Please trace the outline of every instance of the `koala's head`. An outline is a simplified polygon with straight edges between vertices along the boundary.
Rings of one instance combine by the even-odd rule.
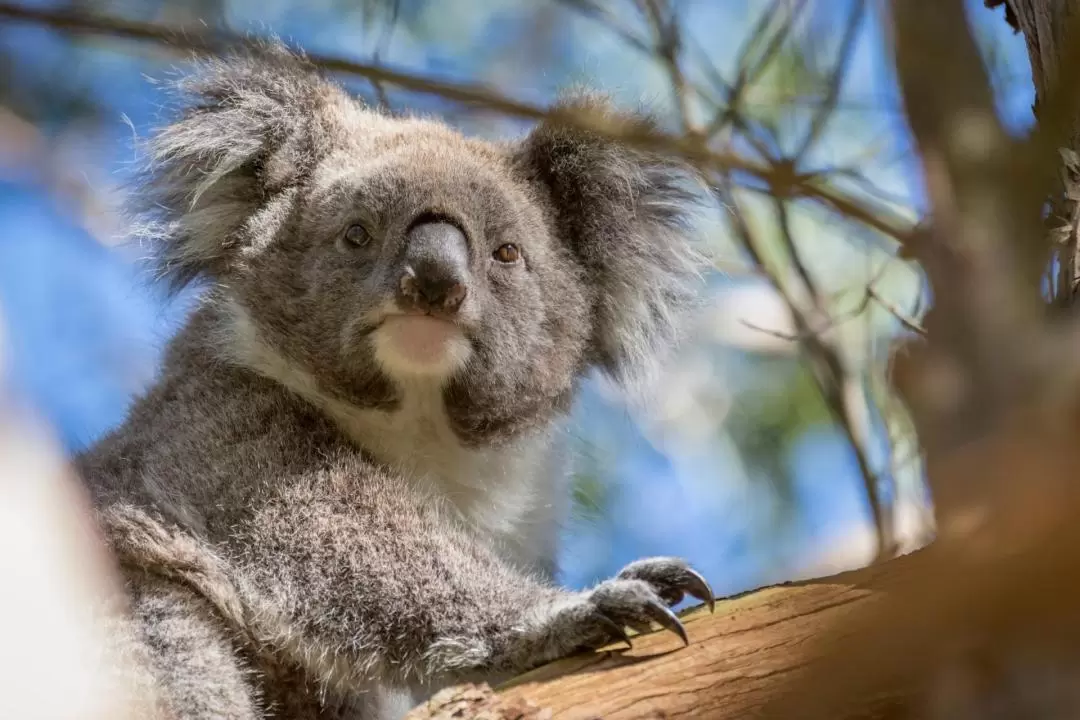
[[[210,280],[223,307],[244,320],[232,325],[236,343],[256,343],[318,384],[319,391],[361,407],[392,409],[411,383],[437,382],[454,430],[467,442],[509,437],[567,408],[580,377],[596,366],[619,382],[632,382],[677,339],[680,314],[694,300],[700,259],[691,244],[692,174],[671,160],[554,123],[542,123],[521,141],[494,143],[468,138],[437,121],[388,115],[368,108],[317,72],[302,58],[275,44],[256,54],[207,61],[177,85],[188,102],[181,116],[151,139],[151,162],[138,197],[163,272],[177,288],[198,277]],[[617,117],[602,101],[585,97],[569,101],[601,116]]]

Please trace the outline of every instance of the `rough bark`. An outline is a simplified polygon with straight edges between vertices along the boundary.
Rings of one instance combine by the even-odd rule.
[[[681,613],[692,643],[685,649],[674,635],[663,631],[633,637],[633,650],[618,645],[552,663],[496,688],[465,686],[448,689],[412,712],[407,720],[546,720],[649,720],[683,718],[718,720],[812,718],[851,720],[915,718],[1027,718],[1072,717],[1068,714],[1032,713],[1030,702],[1018,706],[1011,693],[1032,681],[1025,663],[999,668],[981,655],[998,687],[981,688],[985,678],[967,670],[969,646],[954,641],[960,628],[1004,627],[1017,618],[1026,618],[1023,631],[1038,632],[1065,608],[1071,608],[1072,582],[1049,588],[1040,581],[1046,564],[1024,553],[1010,563],[970,569],[965,593],[958,593],[942,577],[954,575],[954,558],[941,558],[930,548],[882,564],[823,578],[765,588],[718,602],[713,615],[701,606]],[[1044,708],[1075,708],[1075,656],[1058,660],[1060,687],[1039,688]],[[911,628],[898,639],[873,631],[881,617],[892,617]],[[1014,585],[1023,586],[1026,605],[994,603],[994,599]],[[1045,681],[1044,668],[1036,663],[1034,675]],[[1062,638],[1074,638],[1067,628],[1061,627]],[[971,623],[957,622],[957,617],[967,614]]]
[[[1060,175],[1060,186],[1051,201],[1050,227],[1057,245],[1060,262],[1057,273],[1058,289],[1055,299],[1058,306],[1068,307],[1074,304],[1080,286],[1080,192],[1076,192],[1080,179],[1080,160],[1075,153],[1080,150],[1080,113],[1075,106],[1060,107],[1062,99],[1072,96],[1072,105],[1076,103],[1075,92],[1061,92],[1059,88],[1069,88],[1079,80],[1075,65],[1080,54],[1069,38],[1076,37],[1077,23],[1080,18],[1080,0],[984,0],[989,8],[1005,6],[1007,22],[1023,35],[1027,46],[1035,95],[1033,110],[1041,125],[1061,125],[1052,133],[1065,140],[1060,149],[1063,161]]]
[[[1080,569],[1075,553],[1047,553],[1045,549],[1080,545],[1078,532],[1032,536],[1031,529],[1061,528],[1059,508],[1028,502],[1021,512],[1028,521],[1018,524],[1030,544],[1015,543],[1015,554],[1002,559],[999,546],[976,542],[965,555],[947,546],[944,552],[933,546],[883,564],[824,578],[770,587],[718,602],[714,615],[699,607],[682,614],[692,644],[685,649],[672,633],[660,632],[634,637],[632,651],[616,645],[539,668],[495,689],[470,686],[448,690],[413,712],[408,720],[544,720],[655,720],[659,718],[803,720],[1071,718],[1080,706],[1080,629],[1072,619]],[[994,441],[963,455],[954,471],[996,478],[1014,473],[1019,462],[1032,472],[1060,477],[1060,468],[1030,463],[1034,452],[1046,449],[1039,433],[1032,433],[1030,447]],[[1051,462],[1065,459],[1064,453],[1048,453]]]
[[[1005,6],[1007,11],[1006,20],[1023,34],[1028,48],[1033,80],[1037,98],[1045,98],[1056,85],[1070,19],[1080,10],[1080,3],[1076,0],[986,0],[989,7]]]
[[[676,635],[663,631],[633,637],[633,650],[618,645],[566,659],[528,673],[495,690],[472,686],[449,689],[413,712],[408,720],[434,720],[438,718],[490,718],[498,720],[541,718],[550,712],[555,718],[577,719],[629,720],[633,718],[756,718],[780,687],[799,674],[812,662],[807,641],[820,634],[842,626],[854,608],[875,602],[886,585],[904,574],[911,562],[908,557],[884,565],[814,581],[775,586],[718,602],[714,615],[702,606],[681,613],[692,643],[684,649]]]

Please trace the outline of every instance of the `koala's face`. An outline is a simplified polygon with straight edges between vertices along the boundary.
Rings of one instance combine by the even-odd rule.
[[[314,378],[322,391],[361,407],[393,408],[412,384],[437,383],[454,430],[470,443],[509,437],[568,407],[577,380],[594,365],[623,381],[630,378],[675,339],[676,317],[692,296],[698,258],[688,245],[685,221],[691,201],[676,165],[585,134],[543,125],[522,141],[497,145],[468,138],[435,121],[386,116],[368,109],[311,71],[302,60],[279,50],[268,58],[239,58],[210,64],[189,86],[201,103],[155,139],[156,166],[148,177],[149,203],[165,210],[162,259],[165,269],[179,281],[209,275],[263,341],[288,363]]]
[[[387,118],[346,104],[337,118],[342,127],[333,147],[297,189],[279,229],[232,269],[226,283],[267,340],[290,361],[301,364],[332,392],[360,406],[392,403],[407,384],[432,380],[444,383],[452,416],[466,432],[472,425],[515,422],[565,402],[585,362],[591,297],[583,273],[555,235],[543,198],[513,166],[514,158],[507,150],[468,140],[442,126],[422,121]]]

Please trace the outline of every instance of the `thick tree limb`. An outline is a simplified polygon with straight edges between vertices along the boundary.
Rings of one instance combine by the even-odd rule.
[[[982,565],[969,564],[959,577],[952,556],[931,547],[882,564],[826,578],[771,587],[717,602],[715,615],[700,607],[681,614],[692,642],[687,649],[669,632],[633,637],[634,650],[626,651],[617,646],[569,658],[538,669],[491,691],[470,686],[448,690],[409,715],[409,720],[434,720],[444,718],[495,720],[646,720],[685,718],[717,720],[817,718],[848,720],[938,718],[1066,718],[1077,707],[1080,658],[1074,649],[1062,655],[1040,644],[1033,656],[1028,641],[1049,634],[1067,648],[1075,648],[1080,640],[1075,623],[1060,623],[1063,613],[1072,613],[1080,567],[1073,561],[1022,548],[1004,563],[991,551]],[[1026,461],[1029,448],[1013,447],[1002,453],[977,448],[959,462],[981,464],[980,470]],[[980,641],[993,631],[999,646],[1017,651],[1008,661],[984,652]],[[1080,538],[1074,533],[1053,540],[1073,544]],[[884,617],[897,624],[888,629],[876,625]],[[1051,473],[1059,469],[1046,466],[1032,470]],[[1042,444],[1036,432],[1031,441]]]
[[[682,614],[692,642],[685,650],[674,636],[663,631],[633,638],[633,651],[614,648],[569,658],[530,672],[493,691],[469,686],[448,690],[411,714],[409,720],[444,718],[499,720],[531,720],[548,717],[570,720],[644,720],[686,718],[718,720],[828,717],[832,720],[868,720],[872,718],[963,717],[951,683],[941,681],[942,669],[958,649],[946,641],[934,642],[934,634],[951,625],[961,607],[981,622],[991,617],[1052,606],[1059,610],[1069,605],[1068,594],[1049,606],[1042,599],[1055,596],[1043,583],[1024,587],[1034,600],[1029,607],[996,608],[977,603],[978,593],[1000,583],[1022,582],[1038,576],[1042,567],[1025,572],[1026,560],[969,577],[970,592],[958,603],[956,598],[927,596],[902,615],[917,632],[902,634],[886,644],[870,643],[858,657],[846,656],[847,663],[836,664],[837,652],[867,631],[865,620],[884,612],[895,613],[929,574],[939,581],[950,572],[930,548],[877,566],[820,579],[771,587],[718,602],[714,615],[699,607]],[[1011,689],[1015,667],[1001,673],[997,701]],[[1001,717],[1058,717],[1054,715],[1015,715],[1004,700],[995,706]],[[878,683],[849,685],[845,682],[866,672],[878,677]],[[1044,690],[1048,705],[1061,700],[1060,688]],[[830,680],[807,693],[807,681],[824,676]],[[1028,617],[1031,628],[1045,625],[1038,614]],[[833,696],[826,713],[819,710],[824,696]],[[793,693],[797,698],[790,706],[779,701]]]
[[[476,688],[461,688],[445,692],[426,707],[415,709],[408,720],[431,720],[444,717],[540,718],[540,709],[550,711],[555,718],[571,720],[628,720],[640,718],[715,718],[719,720],[758,717],[771,699],[816,662],[809,640],[842,629],[855,610],[877,603],[893,584],[904,581],[917,556],[912,555],[874,567],[814,581],[776,586],[718,602],[714,615],[701,607],[681,613],[692,643],[685,649],[672,633],[659,632],[633,637],[634,650],[611,649],[579,655],[538,669],[496,689],[497,699]],[[882,702],[876,697],[851,698],[851,718],[874,717]],[[447,714],[448,706],[463,711],[457,715]]]

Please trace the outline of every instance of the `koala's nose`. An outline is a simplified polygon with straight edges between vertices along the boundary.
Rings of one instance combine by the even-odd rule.
[[[448,313],[456,312],[464,300],[467,292],[464,284],[455,279],[423,267],[419,269],[407,266],[400,280],[400,292],[407,308],[427,310],[437,310]]]
[[[398,300],[403,309],[452,314],[458,311],[467,296],[468,246],[464,235],[456,226],[443,222],[431,222],[415,225],[407,235],[404,268],[399,281]]]

